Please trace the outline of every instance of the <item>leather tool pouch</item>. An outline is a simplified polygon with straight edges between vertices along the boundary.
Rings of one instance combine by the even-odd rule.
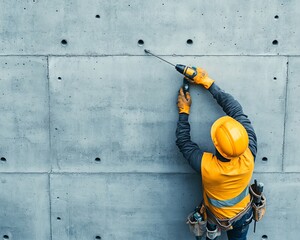
[[[186,223],[187,224],[189,225],[189,228],[192,234],[196,237],[200,237],[205,235],[206,233],[206,228],[207,222],[206,218],[205,209],[204,205],[201,205],[200,209],[198,206],[193,212],[188,215]],[[196,211],[197,211],[201,214],[202,218],[202,221],[195,221],[193,217]]]
[[[266,199],[264,195],[262,193],[261,200],[261,201],[259,205],[256,205],[254,202],[252,206],[253,208],[253,219],[256,221],[260,221],[263,217],[265,215],[266,209]]]
[[[256,221],[260,221],[263,217],[265,215],[266,209],[266,198],[264,194],[263,193],[260,195],[256,194],[253,189],[254,189],[254,185],[253,183],[250,187],[250,193],[253,198],[252,202],[253,214],[253,219]],[[260,199],[259,203],[255,203],[255,199]]]

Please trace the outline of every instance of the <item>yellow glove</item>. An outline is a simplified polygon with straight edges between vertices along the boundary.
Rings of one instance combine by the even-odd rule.
[[[188,78],[189,82],[196,84],[200,84],[201,85],[207,89],[209,89],[212,84],[213,84],[214,80],[208,77],[208,73],[203,69],[199,67],[196,68],[197,74],[193,79],[189,79]]]
[[[191,96],[190,98],[190,94],[188,91],[186,94],[186,96],[185,96],[182,88],[180,88],[178,96],[178,99],[177,104],[179,113],[184,113],[189,114],[190,112],[190,107],[192,103]]]

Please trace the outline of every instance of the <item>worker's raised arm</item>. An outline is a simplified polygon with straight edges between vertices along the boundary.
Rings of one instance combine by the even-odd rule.
[[[180,89],[178,97],[178,102],[177,102],[179,113],[179,119],[177,124],[176,135],[177,141],[176,139],[176,144],[178,147],[180,151],[187,160],[190,165],[196,172],[200,173],[201,165],[201,160],[203,155],[203,151],[201,150],[197,144],[191,141],[190,132],[190,125],[188,121],[189,114],[190,110],[191,102],[190,94],[187,92],[185,97],[182,89]]]
[[[215,84],[213,79],[209,78],[207,72],[201,68],[195,68],[197,72],[196,76],[191,79],[187,80],[192,83],[201,85],[205,88],[209,90],[218,103],[223,109],[225,113],[239,122],[243,125],[246,130],[248,134],[249,140],[249,147],[255,159],[257,150],[257,142],[256,135],[250,121],[247,116],[243,112],[242,108],[238,101],[233,98],[230,94],[226,93],[222,90]]]
[[[226,114],[241,123],[247,131],[249,139],[249,147],[255,159],[257,151],[257,140],[255,132],[247,115],[244,114],[242,107],[238,101],[233,98],[233,96],[227,93],[221,89],[215,84],[217,83],[213,83],[208,89],[213,96]]]

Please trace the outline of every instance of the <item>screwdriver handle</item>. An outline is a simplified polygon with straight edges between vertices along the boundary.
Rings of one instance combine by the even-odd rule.
[[[264,185],[262,182],[259,182],[259,184],[255,178],[254,183],[254,189],[253,189],[255,193],[256,195],[257,193],[257,197],[254,197],[254,200],[255,204],[259,205],[261,201],[261,196],[263,191]]]
[[[265,185],[261,182],[259,182],[257,186],[257,191],[259,195],[262,194],[264,186]]]

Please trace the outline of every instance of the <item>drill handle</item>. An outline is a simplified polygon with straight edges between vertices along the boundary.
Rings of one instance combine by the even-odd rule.
[[[182,84],[183,91],[185,96],[188,91],[189,93],[189,89],[190,85],[187,79],[185,78],[183,78],[183,86]]]

